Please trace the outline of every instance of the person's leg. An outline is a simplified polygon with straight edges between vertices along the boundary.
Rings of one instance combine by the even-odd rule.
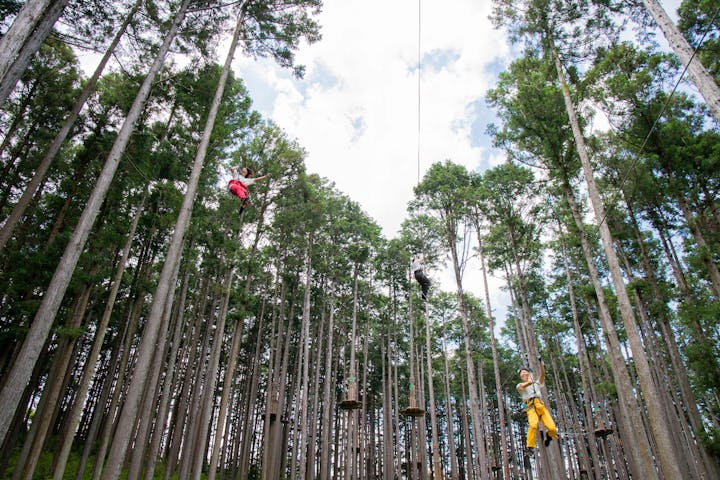
[[[246,206],[248,205],[248,201],[247,198],[243,198],[245,199],[241,199],[241,205],[239,211],[239,215],[242,215]]]
[[[229,183],[228,188],[231,194],[235,196],[241,200],[241,205],[239,211],[239,215],[242,215],[243,212],[248,203],[247,197],[248,195],[247,187],[239,181],[233,179]]]
[[[536,448],[536,438],[538,426],[538,415],[534,406],[532,404],[527,407],[526,411],[528,419],[528,423],[527,442],[526,444],[527,448]]]
[[[540,401],[538,401],[536,407],[537,411],[540,416],[540,420],[544,424],[548,431],[548,437],[545,442],[546,447],[548,445],[551,439],[558,439],[559,437],[556,425],[552,417],[548,408]]]

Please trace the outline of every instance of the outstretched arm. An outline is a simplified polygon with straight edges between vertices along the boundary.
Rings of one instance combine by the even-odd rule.
[[[254,179],[256,182],[266,180],[271,176],[268,174],[258,177],[255,177]]]

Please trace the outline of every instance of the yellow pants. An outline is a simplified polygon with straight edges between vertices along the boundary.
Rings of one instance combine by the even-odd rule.
[[[537,398],[534,398],[527,404],[526,409],[529,425],[527,436],[527,442],[526,446],[529,448],[536,448],[536,438],[538,427],[538,423],[540,420],[544,424],[548,431],[548,434],[554,439],[558,439],[557,427],[549,411],[541,400]]]

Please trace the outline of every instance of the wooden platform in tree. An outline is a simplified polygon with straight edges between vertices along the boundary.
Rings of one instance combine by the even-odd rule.
[[[424,415],[425,414],[425,410],[421,408],[417,407],[409,407],[405,409],[400,411],[401,414],[406,416],[415,417],[420,417]]]
[[[604,438],[613,433],[613,429],[608,427],[598,427],[594,432],[596,437],[600,437]]]
[[[363,404],[359,401],[355,399],[347,399],[340,402],[339,407],[343,410],[352,410],[361,408]]]

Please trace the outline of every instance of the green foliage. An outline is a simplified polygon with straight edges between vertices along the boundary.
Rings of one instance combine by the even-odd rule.
[[[718,7],[716,2],[712,0],[683,0],[677,12],[679,16],[677,27],[684,34],[691,46],[697,48],[697,55],[701,62],[715,78],[717,82],[720,77],[720,39],[718,33]]]
[[[310,44],[320,40],[319,26],[311,15],[319,14],[322,4],[321,0],[292,0],[288,1],[267,0],[243,2],[241,14],[245,16],[244,27],[245,48],[247,53],[255,57],[272,57],[282,67],[291,68],[294,75],[302,78],[304,71],[304,66],[295,65],[294,51],[298,46],[301,38]]]

